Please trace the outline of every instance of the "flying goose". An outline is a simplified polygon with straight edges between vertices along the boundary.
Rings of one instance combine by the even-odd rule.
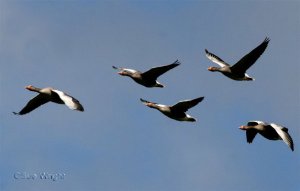
[[[27,90],[32,91],[39,93],[38,95],[29,101],[23,109],[19,112],[13,112],[14,114],[19,115],[23,115],[28,113],[32,111],[42,105],[50,101],[59,104],[64,104],[73,110],[84,111],[84,107],[80,104],[78,100],[67,94],[61,91],[50,88],[51,87],[41,89],[30,85],[25,87]]]
[[[288,128],[272,123],[268,123],[260,121],[249,121],[247,125],[244,126],[240,126],[240,129],[246,131],[247,142],[249,143],[253,143],[252,142],[258,132],[260,134],[267,139],[272,140],[282,140],[290,147],[293,152],[294,150],[294,146],[293,141],[291,137],[288,132]]]
[[[200,97],[192,100],[187,100],[181,101],[176,104],[172,106],[170,106],[159,104],[153,102],[147,101],[141,98],[140,100],[147,106],[158,110],[168,117],[179,121],[187,121],[194,122],[197,120],[184,112],[193,107],[203,100],[204,98],[205,97]]]
[[[145,72],[141,72],[136,70],[124,68],[120,68],[115,66],[113,66],[114,69],[121,70],[117,73],[123,76],[127,76],[133,79],[137,83],[146,87],[164,87],[164,85],[163,85],[157,81],[157,78],[169,70],[179,65],[180,63],[177,59],[175,62],[169,65],[162,66],[153,68]]]
[[[255,79],[251,77],[245,72],[256,62],[256,61],[263,53],[267,47],[270,40],[270,39],[266,37],[264,41],[258,46],[232,66],[231,66],[227,63],[217,56],[211,53],[206,49],[205,50],[207,58],[211,60],[213,62],[219,65],[221,67],[209,67],[208,70],[213,72],[217,71],[222,73],[226,76],[234,80],[243,81],[251,81]]]

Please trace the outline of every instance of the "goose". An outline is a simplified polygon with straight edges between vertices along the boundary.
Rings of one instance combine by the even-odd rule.
[[[160,83],[157,80],[158,77],[166,72],[171,69],[181,64],[180,63],[177,59],[175,62],[169,65],[166,65],[158,67],[151,68],[151,69],[145,72],[141,72],[133,69],[121,68],[115,66],[111,66],[115,69],[120,71],[117,73],[123,76],[127,76],[131,78],[136,82],[139,84],[149,88],[152,87],[158,87],[162,88],[165,86]]]
[[[204,99],[204,97],[200,97],[192,100],[187,100],[181,101],[172,106],[162,105],[164,104],[158,104],[153,102],[147,101],[141,98],[140,99],[145,105],[151,108],[157,109],[158,110],[165,115],[170,118],[175,119],[173,120],[184,121],[195,122],[196,120],[196,119],[189,115],[185,113],[187,110],[195,106]]]
[[[294,146],[293,141],[291,137],[288,132],[288,128],[278,125],[274,123],[269,123],[271,124],[261,121],[249,121],[247,125],[238,127],[242,130],[244,130],[246,131],[246,135],[247,141],[249,144],[252,143],[252,142],[258,132],[260,134],[267,139],[272,140],[282,140],[289,146],[292,151],[294,151]]]
[[[251,77],[245,72],[256,62],[256,61],[263,53],[267,47],[270,40],[267,36],[264,41],[258,46],[232,66],[231,66],[220,58],[212,53],[211,53],[206,49],[205,48],[206,57],[213,62],[219,65],[221,67],[209,67],[208,70],[212,72],[220,72],[226,76],[234,80],[241,81],[252,81],[255,79]]]
[[[25,87],[27,90],[39,93],[39,94],[29,101],[23,109],[19,112],[13,112],[14,114],[19,115],[23,115],[28,113],[32,111],[42,105],[48,102],[53,102],[59,104],[64,104],[73,110],[84,111],[83,107],[78,100],[71,96],[61,91],[48,87],[43,89],[35,87],[31,85]]]

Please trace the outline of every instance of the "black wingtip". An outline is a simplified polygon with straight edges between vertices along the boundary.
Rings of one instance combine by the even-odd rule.
[[[146,103],[152,103],[152,102],[145,100],[141,98],[140,97],[141,102]]]
[[[200,102],[204,100],[204,96],[197,98],[199,101]]]
[[[113,69],[119,69],[115,66],[112,66]]]
[[[269,43],[270,39],[269,37],[266,37],[264,41],[265,43]]]
[[[205,53],[209,53],[207,49],[205,49]]]
[[[175,64],[180,65],[181,63],[178,59],[174,61],[176,62],[172,63]]]
[[[16,112],[11,112],[15,115],[20,115],[20,114]]]
[[[177,66],[181,64],[181,63],[178,59],[172,63],[173,65]]]

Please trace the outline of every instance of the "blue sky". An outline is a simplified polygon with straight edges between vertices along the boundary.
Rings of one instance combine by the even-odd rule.
[[[0,141],[0,189],[5,191],[26,190],[50,190],[161,191],[194,191],[198,190],[217,191],[263,191],[300,190],[300,159],[298,146],[300,137],[300,88],[299,83],[300,1],[107,1],[0,1],[0,31],[1,91],[0,112],[1,118]],[[206,58],[204,52],[205,47],[229,63],[234,63],[264,40],[267,35],[271,40],[265,52],[247,73],[257,79],[252,82],[239,82],[231,80],[220,74],[207,71],[207,67],[216,65]],[[84,105],[85,112],[70,111],[67,107],[49,103],[25,116],[14,116],[11,111],[19,111],[35,94],[23,88],[31,84],[40,87],[54,87],[72,95]],[[237,128],[251,120],[260,120],[277,123],[288,127],[295,144],[294,153],[282,141],[269,141],[258,135],[250,146],[246,141],[245,133]],[[146,88],[134,83],[131,79],[119,76],[110,66],[114,65],[146,71],[150,68],[171,63],[178,59],[182,64],[159,78],[166,88]],[[180,100],[205,96],[204,101],[187,112],[199,120],[195,123],[174,121],[140,103],[139,98],[170,105]],[[30,180],[13,178],[16,172],[25,172],[30,175],[42,173],[65,174],[64,179],[55,181],[38,179]]]

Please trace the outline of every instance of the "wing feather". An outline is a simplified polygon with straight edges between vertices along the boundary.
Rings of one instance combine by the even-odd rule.
[[[176,104],[172,106],[171,105],[171,109],[178,110],[185,112],[192,107],[193,107],[203,100],[204,98],[205,97],[201,97],[191,100],[187,100],[181,101]]]
[[[205,48],[206,57],[213,62],[217,64],[221,67],[227,66],[231,66],[228,64],[220,58],[212,53],[211,53],[206,49]]]
[[[293,152],[294,150],[294,146],[293,141],[287,130],[287,128],[283,127],[273,123],[269,124],[271,125],[282,139],[291,149]]]
[[[23,115],[28,113],[32,111],[42,105],[48,102],[50,100],[48,99],[42,94],[39,94],[36,96],[28,102],[24,108],[19,112],[17,113],[18,112],[13,112],[14,114]]]
[[[71,96],[61,91],[57,90],[51,90],[54,92],[58,94],[60,98],[65,104],[67,106],[71,109],[74,110],[84,111],[84,108],[83,107],[78,100]]]
[[[177,59],[176,61],[171,64],[158,67],[152,68],[149,70],[143,73],[142,74],[143,77],[156,80],[159,76],[172,69],[181,64],[180,63]]]
[[[249,129],[246,131],[246,135],[247,141],[248,143],[252,143],[257,133],[258,132],[254,129]]]
[[[263,53],[267,47],[270,40],[270,39],[266,37],[264,41],[258,46],[249,53],[246,55],[241,59],[234,65],[230,68],[234,71],[240,73],[245,73],[247,69],[251,67]]]

